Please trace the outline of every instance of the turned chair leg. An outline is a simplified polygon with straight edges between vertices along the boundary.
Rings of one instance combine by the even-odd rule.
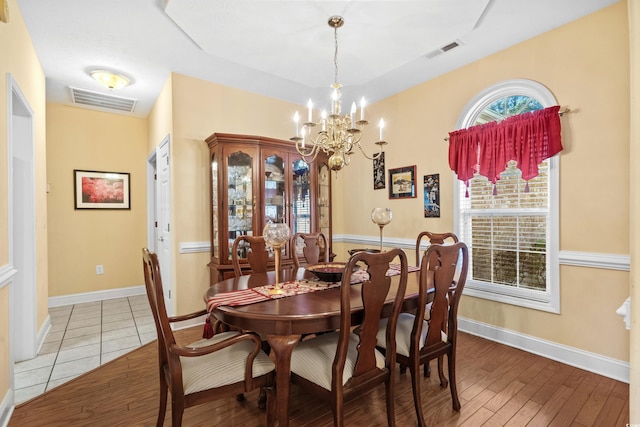
[[[457,392],[456,380],[455,369],[455,353],[448,355],[448,365],[449,379],[449,383],[453,405],[453,410],[460,411],[461,406],[459,400]]]
[[[267,396],[267,392],[265,388],[266,387],[261,387],[260,390],[258,398],[258,407],[263,410],[268,407],[267,406],[267,400],[268,400]]]
[[[420,366],[417,362],[416,364],[410,368],[411,373],[411,377],[413,394],[414,405],[418,422],[418,427],[426,427],[422,407],[420,389],[420,384],[421,378],[419,374],[420,370]],[[428,363],[424,365],[427,367]]]
[[[440,380],[440,384],[442,388],[448,387],[447,386],[448,382],[446,377],[444,374],[443,364],[444,360],[443,356],[438,357],[438,371]]]
[[[166,384],[161,384],[160,391],[160,400],[158,416],[157,423],[157,427],[161,427],[164,425],[164,421],[166,412],[167,401],[168,395],[168,389]]]

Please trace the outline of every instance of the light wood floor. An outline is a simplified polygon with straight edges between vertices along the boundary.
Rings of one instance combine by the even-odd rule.
[[[427,423],[432,426],[569,426],[624,427],[629,419],[629,388],[626,384],[460,332],[458,352],[458,389],[462,408],[460,412],[452,411],[449,389],[441,389],[436,375],[423,381],[422,398]],[[8,426],[66,426],[155,426],[159,401],[155,341],[17,407]],[[230,398],[186,409],[183,426],[235,426],[250,427],[266,425],[266,413],[257,408],[257,392],[251,392],[243,403]],[[345,425],[374,427],[386,425],[383,385],[345,404]],[[291,396],[291,426],[332,426],[330,407],[293,386]],[[416,425],[409,373],[398,376],[396,392],[396,422],[399,427]],[[199,327],[177,332],[181,340],[194,341],[202,331]],[[164,425],[169,427],[171,417],[168,409]]]

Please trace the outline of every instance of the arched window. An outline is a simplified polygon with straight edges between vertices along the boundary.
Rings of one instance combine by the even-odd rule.
[[[468,193],[464,183],[456,180],[455,209],[455,229],[460,239],[469,245],[470,252],[470,266],[465,293],[469,295],[552,312],[559,312],[558,223],[558,155],[544,161],[539,167],[539,175],[526,184],[514,162],[510,163],[495,185],[484,177],[477,175],[469,182]],[[467,104],[458,121],[457,128],[461,129],[556,105],[556,100],[548,89],[536,82],[528,80],[509,80],[487,88]]]

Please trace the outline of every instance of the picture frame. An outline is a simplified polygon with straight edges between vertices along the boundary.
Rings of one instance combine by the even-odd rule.
[[[423,182],[424,218],[440,218],[439,181],[439,174],[431,174],[423,176]]]
[[[381,154],[373,160],[373,186],[374,190],[380,189],[384,189],[386,186],[385,160],[385,153],[381,151]]]
[[[130,174],[122,172],[112,172],[85,170],[80,170],[74,169],[74,206],[75,210],[90,209],[130,210]]]
[[[390,169],[389,170],[389,199],[412,198],[416,198],[415,181],[416,165]]]

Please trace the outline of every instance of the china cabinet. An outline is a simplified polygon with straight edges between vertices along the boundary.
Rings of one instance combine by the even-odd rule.
[[[231,248],[236,237],[242,235],[261,235],[267,223],[285,223],[289,226],[291,235],[299,232],[306,233],[321,231],[327,236],[331,249],[331,197],[330,174],[326,156],[319,155],[312,163],[308,163],[300,156],[291,142],[259,136],[214,133],[206,139],[209,149],[211,181],[210,201],[211,215],[211,260],[208,265],[211,271],[211,283],[233,276]],[[292,264],[291,251],[288,244],[281,250],[282,265]],[[246,248],[242,247],[238,250],[241,258],[246,256]]]

